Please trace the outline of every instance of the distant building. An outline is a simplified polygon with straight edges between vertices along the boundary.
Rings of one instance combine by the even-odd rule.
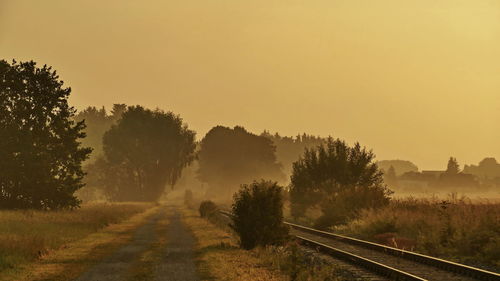
[[[426,176],[431,176],[435,178],[439,178],[442,174],[446,172],[447,171],[430,170],[424,170],[423,169],[422,174]]]

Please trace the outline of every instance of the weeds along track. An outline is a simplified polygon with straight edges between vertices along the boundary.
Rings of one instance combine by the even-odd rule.
[[[291,227],[291,234],[305,245],[314,248],[318,251],[349,262],[357,266],[363,267],[369,270],[394,280],[429,281],[450,281],[455,280],[462,281],[477,280],[500,281],[500,274],[428,256],[383,245],[318,230],[291,223],[285,223]],[[231,218],[232,214],[225,211],[221,211],[222,215]]]

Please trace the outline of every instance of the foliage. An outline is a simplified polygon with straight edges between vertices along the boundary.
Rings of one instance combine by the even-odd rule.
[[[218,210],[217,205],[213,202],[209,200],[207,200],[201,202],[199,208],[199,213],[201,217],[205,218],[209,218],[217,214]]]
[[[191,190],[190,189],[186,189],[184,195],[184,204],[189,207],[192,207],[194,202],[193,194]]]
[[[171,112],[165,112],[158,110],[153,111],[139,106],[131,106],[122,114],[122,118],[105,133],[103,139],[104,158],[97,162],[102,173],[100,179],[107,195],[113,201],[150,201],[157,200],[164,190],[167,184],[173,186],[181,175],[182,169],[188,165],[194,158],[195,142],[195,133],[182,123],[182,119]]]
[[[86,138],[82,140],[82,144],[93,149],[91,156],[88,162],[93,162],[95,159],[103,154],[102,143],[102,139],[105,132],[110,129],[112,125],[116,123],[121,117],[121,116],[126,109],[126,104],[114,104],[109,115],[103,106],[100,110],[94,106],[90,106],[83,110],[78,112],[74,117],[75,122],[79,122],[84,121],[87,127],[83,130],[86,134]]]
[[[397,185],[397,181],[398,181],[395,170],[393,166],[390,166],[386,173],[385,171],[384,174],[384,181],[388,186],[392,187]]]
[[[277,133],[273,135],[266,131],[265,131],[260,135],[272,140],[273,143],[276,147],[276,155],[278,162],[283,165],[283,171],[286,175],[288,179],[292,172],[292,165],[303,153],[306,148],[316,147],[317,146],[325,143],[327,139],[311,135],[304,134],[293,137],[282,136]]]
[[[283,205],[281,192],[282,188],[278,186],[276,182],[266,181],[263,180],[259,182],[255,181],[249,185],[243,184],[239,192],[234,195],[234,202],[232,206],[233,218],[233,223],[232,227],[239,236],[242,248],[247,249],[251,249],[257,246],[275,245],[279,245],[284,243],[288,237],[288,229],[283,223]]]
[[[313,250],[302,247],[295,241],[291,241],[283,246],[274,246],[258,248],[255,251],[264,264],[268,264],[277,268],[288,276],[289,280],[298,281],[336,281],[359,280],[356,275],[350,272]]]
[[[446,173],[454,175],[459,173],[460,171],[459,165],[455,157],[450,157],[449,161],[448,161]]]
[[[401,176],[403,174],[409,172],[418,172],[418,167],[413,163],[409,161],[405,160],[382,160],[376,162],[379,169],[385,172],[389,170],[391,166],[393,167],[397,176]]]
[[[345,223],[356,216],[358,211],[364,208],[376,208],[388,204],[390,191],[383,185],[382,173],[373,161],[374,154],[357,144],[350,148],[344,141],[330,138],[325,145],[321,145],[312,149],[307,149],[302,157],[294,163],[290,191],[292,216],[297,218],[304,215],[307,209],[314,206],[320,206],[323,215],[316,221],[316,226],[322,228]]]
[[[470,174],[474,175],[474,176],[478,177],[484,187],[496,187],[498,191],[500,188],[500,165],[495,158],[485,158],[477,165],[465,165],[464,168],[463,173]]]
[[[198,176],[201,181],[209,184],[210,188],[210,195],[217,195],[229,198],[242,182],[249,182],[256,178],[268,178],[276,180],[283,179],[284,175],[281,171],[281,166],[276,162],[275,149],[271,140],[265,137],[255,135],[248,132],[242,127],[227,128],[227,127],[218,126],[211,129],[203,139],[198,156],[199,167],[198,172]]]
[[[75,110],[69,106],[67,101],[71,92],[71,88],[64,88],[63,82],[52,68],[45,65],[39,69],[34,61],[18,63],[14,61],[10,64],[5,61],[0,61],[0,207],[5,208],[24,208],[47,209],[74,208],[79,206],[79,201],[73,194],[83,186],[82,179],[84,174],[80,165],[88,156],[92,149],[81,147],[79,140],[86,136],[82,131],[85,127],[84,122],[73,122]]]

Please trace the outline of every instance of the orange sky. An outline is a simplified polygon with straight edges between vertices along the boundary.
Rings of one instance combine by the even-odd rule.
[[[449,156],[456,156],[460,163],[475,163],[487,156],[500,157],[500,0],[426,0],[412,1],[390,0],[309,0],[305,1],[251,0],[174,0],[168,1],[84,0],[0,0],[0,58],[35,61],[54,66],[73,91],[70,103],[80,109],[88,105],[110,105],[114,103],[140,104],[175,111],[202,137],[213,125],[241,125],[258,134],[265,129],[287,135],[295,135],[300,132],[344,138],[350,142],[358,141],[374,150],[379,159],[408,159],[424,169],[444,168]]]

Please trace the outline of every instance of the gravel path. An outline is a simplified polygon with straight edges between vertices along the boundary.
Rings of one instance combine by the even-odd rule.
[[[157,281],[197,281],[199,278],[196,269],[194,248],[195,250],[196,241],[193,235],[182,221],[179,212],[173,209],[169,213],[173,214],[169,218],[169,224],[167,227],[167,244],[162,256],[162,262],[157,265],[155,273]]]
[[[196,242],[194,238],[182,221],[179,213],[174,207],[170,207],[168,212],[164,209],[153,215],[141,226],[135,232],[132,241],[119,249],[99,263],[92,267],[78,278],[74,281],[123,281],[129,279],[127,275],[143,253],[149,250],[158,237],[155,231],[158,222],[169,213],[169,224],[167,228],[167,242],[165,247],[162,251],[161,261],[154,266],[154,276],[152,280],[157,281],[175,281],[179,280],[188,281],[195,281],[199,280],[196,269],[194,248]]]

